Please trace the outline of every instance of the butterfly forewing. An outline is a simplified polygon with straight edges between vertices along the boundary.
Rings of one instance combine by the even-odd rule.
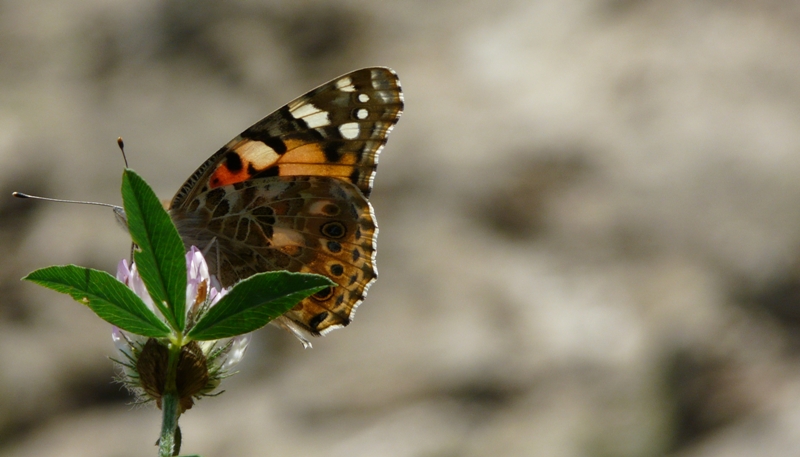
[[[207,257],[225,287],[258,272],[278,270],[299,271],[326,275],[339,285],[310,296],[281,318],[278,323],[295,331],[317,334],[349,323],[356,308],[377,275],[374,258],[377,228],[371,206],[366,198],[371,190],[378,157],[389,132],[400,116],[403,105],[401,89],[396,74],[387,68],[366,68],[337,78],[302,96],[266,117],[229,142],[197,169],[176,194],[170,206],[170,213],[187,247],[193,245],[208,250]]]
[[[177,208],[190,203],[197,193],[218,187],[255,178],[275,176],[328,176],[346,180],[356,185],[365,196],[369,196],[378,156],[390,131],[399,118],[404,106],[398,76],[389,68],[368,68],[358,70],[330,81],[289,103],[250,127],[219,150],[196,170],[175,195],[170,208]]]

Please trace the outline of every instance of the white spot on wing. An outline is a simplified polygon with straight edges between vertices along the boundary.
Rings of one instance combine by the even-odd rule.
[[[352,84],[352,79],[349,77],[345,77],[336,81],[335,85],[338,90],[345,92],[353,92],[355,89]]]
[[[259,141],[248,141],[233,149],[239,154],[241,159],[249,163],[258,170],[262,170],[271,165],[281,157],[270,147]]]
[[[327,112],[321,110],[311,103],[306,103],[293,108],[295,109],[290,109],[290,113],[297,119],[303,119],[310,128],[316,128],[330,125],[330,121]]]
[[[343,138],[351,140],[357,138],[359,135],[360,128],[358,124],[354,122],[352,123],[346,123],[339,126],[339,131]]]
[[[365,103],[369,101],[370,99],[370,97],[366,94],[359,94],[358,96],[358,100],[363,103]]]
[[[364,109],[359,109],[356,114],[357,118],[362,120],[367,118],[369,113],[368,114],[368,110]]]
[[[308,103],[310,99],[306,97],[301,97],[287,104],[287,108],[292,112],[293,112],[302,107],[311,104],[309,103]]]
[[[330,125],[329,117],[327,112],[320,111],[320,112],[304,117],[303,119],[310,128],[315,128],[322,127]]]
[[[296,118],[300,118],[320,112],[319,108],[311,103],[304,103],[290,109],[291,114]]]

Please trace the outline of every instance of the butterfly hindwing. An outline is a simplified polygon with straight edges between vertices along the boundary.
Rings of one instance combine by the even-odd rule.
[[[376,227],[369,203],[352,184],[327,177],[276,177],[251,180],[214,189],[198,196],[199,207],[193,212],[176,214],[173,218],[180,233],[195,245],[208,246],[217,242],[220,260],[217,269],[216,250],[213,246],[207,256],[212,270],[218,270],[221,284],[228,285],[262,271],[286,270],[327,275],[338,285],[306,299],[286,316],[314,335],[330,327],[347,325],[356,307],[377,275],[374,260]]]
[[[284,270],[323,274],[338,284],[305,299],[276,322],[301,336],[305,333],[316,335],[349,323],[356,308],[377,276],[374,257],[377,228],[371,206],[366,198],[370,191],[379,153],[402,110],[402,95],[396,74],[387,68],[367,68],[344,75],[309,92],[266,117],[232,140],[197,169],[176,194],[170,206],[170,213],[186,245],[206,249],[210,267],[216,271],[223,286],[229,286],[258,272]]]

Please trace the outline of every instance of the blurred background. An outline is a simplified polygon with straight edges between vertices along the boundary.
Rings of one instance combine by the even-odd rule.
[[[0,13],[0,456],[155,456],[161,414],[152,406],[139,407],[113,378],[111,327],[68,298],[18,280],[28,272],[47,265],[73,263],[111,271],[129,253],[129,241],[108,210],[11,199],[11,191],[118,203],[122,162],[114,140],[124,137],[130,164],[167,200],[202,161],[250,124],[316,85],[356,68],[379,65],[395,68],[403,84],[407,108],[382,155],[372,199],[380,226],[378,261],[381,276],[348,328],[331,333],[306,350],[290,335],[272,326],[258,331],[238,375],[224,382],[225,395],[202,400],[181,419],[185,455],[464,456],[710,457],[796,455],[800,454],[800,3],[786,0],[548,0],[403,2],[251,0],[102,1],[1,0]]]

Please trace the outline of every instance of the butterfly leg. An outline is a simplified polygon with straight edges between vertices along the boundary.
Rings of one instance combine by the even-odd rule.
[[[218,240],[215,235],[208,244],[203,248],[201,252],[206,259],[213,247],[215,253],[214,272],[209,272],[216,281],[212,281],[212,286],[219,290],[221,287],[218,281],[219,276],[220,272],[221,259],[220,248]]]

